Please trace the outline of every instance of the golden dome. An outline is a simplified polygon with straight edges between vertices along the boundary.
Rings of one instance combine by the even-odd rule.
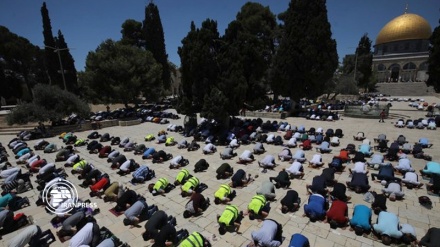
[[[376,45],[397,41],[405,40],[424,39],[429,39],[431,35],[432,31],[430,24],[422,17],[418,15],[406,13],[402,15],[395,18],[386,24],[381,30],[378,35],[376,39]]]

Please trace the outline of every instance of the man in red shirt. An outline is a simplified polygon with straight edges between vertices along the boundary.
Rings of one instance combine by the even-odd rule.
[[[312,145],[310,140],[308,139],[306,140],[305,140],[298,146],[302,147],[303,150],[310,150],[312,149]]]
[[[331,207],[327,212],[326,216],[327,216],[326,222],[330,223],[330,228],[335,229],[338,227],[345,228],[347,225],[349,220],[348,215],[348,208],[347,203],[340,200],[335,200],[334,202],[333,200]]]
[[[39,159],[41,160],[37,160],[31,163],[29,167],[30,168],[30,172],[34,172],[35,173],[39,171],[40,167],[42,167],[47,164],[47,163],[46,159]]]

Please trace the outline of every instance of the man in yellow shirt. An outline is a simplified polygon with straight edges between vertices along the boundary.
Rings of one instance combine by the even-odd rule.
[[[234,205],[228,205],[223,212],[222,215],[217,215],[217,220],[219,224],[219,233],[220,235],[224,235],[228,229],[233,227],[234,231],[235,231],[239,234],[241,234],[239,230],[243,216],[243,212],[239,212],[238,207]]]

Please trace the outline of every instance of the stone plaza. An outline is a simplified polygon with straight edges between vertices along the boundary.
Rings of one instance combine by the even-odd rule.
[[[148,147],[153,147],[157,150],[162,150],[175,156],[180,155],[189,160],[188,170],[209,187],[201,193],[213,202],[215,192],[221,184],[230,182],[230,180],[216,180],[215,175],[216,168],[226,161],[233,167],[235,171],[241,168],[253,176],[260,175],[257,179],[245,188],[237,189],[237,197],[231,202],[244,211],[263,181],[276,176],[281,169],[289,167],[290,163],[276,160],[278,166],[272,171],[262,173],[257,161],[262,159],[267,153],[276,156],[282,150],[281,146],[264,144],[266,150],[265,154],[255,156],[256,161],[247,165],[237,164],[238,157],[228,160],[220,160],[219,153],[226,147],[218,146],[214,155],[204,155],[201,150],[205,144],[200,142],[201,149],[192,152],[172,146],[143,141],[147,134],[156,134],[168,126],[152,123],[143,123],[138,125],[126,127],[111,127],[98,130],[99,134],[108,133],[112,136],[127,137],[138,143],[143,143]],[[220,247],[231,246],[246,246],[251,240],[251,232],[258,229],[262,223],[256,220],[251,221],[248,217],[243,219],[240,229],[241,234],[229,233],[219,236],[216,215],[222,213],[225,206],[212,203],[202,216],[187,219],[183,218],[184,207],[189,198],[182,198],[179,186],[164,196],[152,196],[146,188],[149,183],[134,185],[130,183],[131,175],[119,176],[104,159],[100,159],[97,154],[89,154],[85,147],[78,147],[79,155],[86,160],[110,175],[111,182],[116,181],[144,196],[149,204],[156,204],[160,209],[177,218],[177,230],[184,228],[190,232],[197,231],[210,240],[212,245]],[[331,162],[332,157],[339,154],[339,150],[351,142],[357,146],[361,143],[352,139],[361,130],[371,141],[382,133],[386,134],[388,140],[393,141],[402,133],[412,145],[422,137],[427,137],[434,146],[424,151],[433,157],[433,161],[440,161],[440,136],[436,130],[397,128],[393,126],[397,119],[416,119],[425,117],[426,112],[408,106],[408,102],[392,102],[393,106],[390,110],[390,117],[380,124],[377,119],[367,119],[342,117],[337,121],[314,121],[303,118],[263,119],[263,121],[271,120],[284,121],[297,126],[304,125],[307,131],[310,127],[329,129],[341,128],[344,134],[339,147],[333,147],[332,153],[322,155],[325,163]],[[288,246],[292,234],[301,233],[309,239],[311,246],[382,246],[381,242],[369,236],[358,236],[347,229],[331,229],[329,225],[321,222],[311,223],[307,217],[302,217],[304,212],[303,207],[308,198],[305,184],[310,184],[314,176],[319,175],[322,169],[313,169],[304,164],[305,174],[304,179],[293,179],[290,188],[298,192],[302,200],[300,209],[296,213],[281,214],[279,201],[283,198],[287,190],[277,189],[276,194],[277,201],[271,203],[271,208],[268,219],[274,219],[283,225],[283,235],[285,239],[281,246]],[[425,185],[420,189],[408,189],[404,187],[405,196],[403,200],[393,202],[387,201],[388,211],[398,215],[401,223],[408,223],[415,227],[418,240],[432,227],[440,227],[439,197],[429,196],[434,204],[432,210],[419,205],[418,197],[427,194]],[[106,203],[101,199],[95,197],[90,200],[97,204],[101,212],[95,216],[100,227],[105,226],[124,242],[133,247],[153,245],[148,241],[144,241],[141,235],[144,230],[144,222],[141,228],[124,226],[123,221],[124,215],[117,217],[108,210],[114,207],[115,203]],[[35,205],[39,193],[36,188],[20,195],[29,197],[31,206],[18,211],[33,216],[35,223],[45,230],[50,228],[55,235],[56,230],[49,222],[54,216],[47,213],[44,208]],[[124,152],[116,146],[128,159],[132,158],[141,165],[145,164],[155,171],[156,177],[151,182],[163,177],[173,182],[179,170],[170,170],[168,162],[154,164],[149,160],[144,160],[130,152]],[[348,205],[350,218],[356,204],[370,205],[363,200],[363,195],[348,191],[348,195],[353,197]],[[206,172],[193,173],[194,164],[201,159],[206,159],[210,166]],[[412,165],[417,172],[425,166],[426,161],[411,156]],[[76,186],[81,200],[89,199],[90,190]],[[350,180],[348,168],[341,174],[336,174],[336,179],[343,183]],[[35,151],[49,162],[55,162],[55,153],[45,154],[41,151]],[[71,168],[66,168],[69,175],[67,179],[78,186],[82,182],[69,172]],[[5,145],[16,136],[8,135],[0,135],[0,142]],[[0,245],[7,246],[8,242],[17,232],[3,236]],[[371,189],[379,193],[383,186],[370,180]],[[236,151],[239,156],[245,149],[252,150],[253,144],[240,146]],[[438,97],[424,97],[427,103],[440,103]],[[57,136],[45,140],[56,143],[60,148],[63,144]],[[169,136],[173,136],[178,143],[184,137],[178,133],[169,132]],[[73,133],[84,140],[91,131]],[[306,158],[310,159],[315,153],[315,148],[306,152]],[[16,161],[12,152],[8,149],[10,162],[15,165]],[[169,120],[174,124],[183,125],[183,116],[177,120]],[[68,241],[61,244],[58,240],[50,246],[68,246]],[[27,143],[33,147],[37,140],[32,140]],[[377,215],[373,215],[372,223],[376,222]],[[62,166],[63,162],[57,162],[57,167]],[[31,178],[34,185],[35,176]],[[274,133],[281,136],[285,133]],[[193,138],[186,138],[189,142]],[[421,181],[426,184],[427,180]],[[396,165],[395,161],[391,164]]]

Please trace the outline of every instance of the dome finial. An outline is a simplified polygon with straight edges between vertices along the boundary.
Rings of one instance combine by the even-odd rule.
[[[406,3],[406,5],[405,9],[404,14],[407,14],[408,12],[408,3]]]

